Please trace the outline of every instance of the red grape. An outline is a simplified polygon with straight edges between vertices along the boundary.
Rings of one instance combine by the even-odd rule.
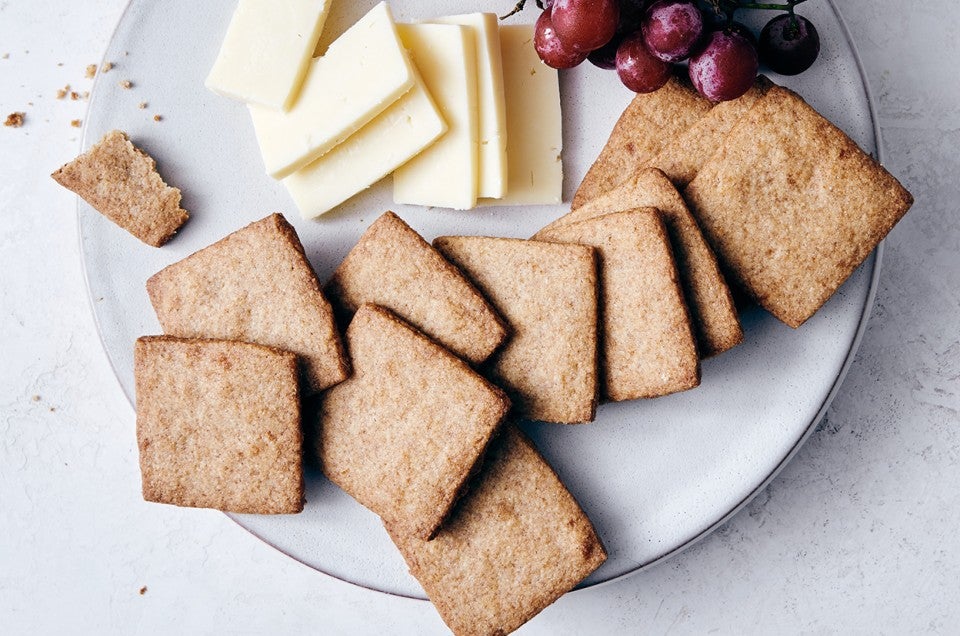
[[[761,32],[759,43],[759,53],[764,62],[775,72],[785,75],[795,75],[803,72],[812,66],[820,53],[820,41],[818,32],[812,23],[804,17],[790,14],[783,14],[772,19]]]
[[[725,101],[735,99],[743,95],[752,85],[756,79],[759,65],[756,49],[748,39],[734,31],[721,29],[711,33],[708,37],[705,46],[691,58],[689,66],[689,77],[700,94],[712,101]]]
[[[550,67],[557,69],[571,68],[580,64],[586,59],[588,53],[571,50],[563,44],[557,35],[552,23],[550,11],[543,11],[537,21],[534,30],[534,46],[541,60]]]
[[[554,0],[551,12],[554,29],[566,48],[582,51],[588,53],[608,43],[614,36],[619,22],[620,12],[619,3],[615,0]]]
[[[654,56],[648,51],[641,32],[637,32],[624,40],[619,46],[616,56],[616,65],[618,74],[622,82],[631,90],[638,93],[647,93],[655,91],[662,87],[669,79],[671,75],[671,65]]]
[[[704,31],[704,20],[701,12],[694,2],[686,0],[659,0],[648,8],[642,23],[642,29],[645,41],[651,53],[662,60],[669,62],[679,62],[687,58],[701,38]]]

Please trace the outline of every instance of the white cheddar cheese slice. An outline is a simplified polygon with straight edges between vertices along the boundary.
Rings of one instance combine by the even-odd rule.
[[[283,178],[304,167],[343,141],[384,110],[410,89],[414,82],[414,71],[399,39],[390,9],[384,2],[376,6],[333,43],[325,55],[312,61],[298,97],[288,112],[280,112],[256,106],[249,106],[267,172],[275,178]]]
[[[500,28],[506,102],[507,125],[508,183],[506,195],[499,199],[484,199],[480,205],[521,205],[558,204],[562,202],[562,121],[558,73],[541,62],[533,46],[533,25],[505,25]]]
[[[332,0],[240,0],[230,22],[218,56],[206,80],[206,85],[210,90],[227,97],[277,110],[286,110],[295,99],[322,31]]]
[[[447,126],[421,79],[417,77],[415,85],[406,94],[345,141],[306,167],[284,179],[284,183],[305,218],[314,218],[328,211],[377,182],[426,148],[447,130]]]
[[[394,172],[394,199],[396,203],[471,210],[476,205],[478,168],[478,130],[476,45],[471,30],[463,26],[431,24],[400,24],[398,28],[403,42],[448,125],[448,131],[435,143]]]
[[[447,24],[457,24],[471,28],[474,34],[477,51],[477,60],[479,127],[479,160],[478,197],[497,198],[504,196],[507,189],[507,158],[506,147],[507,141],[504,87],[499,25],[497,16],[493,13],[475,13],[466,15],[439,17],[431,22]]]

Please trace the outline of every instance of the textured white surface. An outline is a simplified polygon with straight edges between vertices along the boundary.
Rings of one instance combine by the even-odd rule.
[[[960,88],[953,73],[960,59],[954,3],[942,0],[905,5],[888,0],[846,0],[842,5],[876,93],[890,167],[917,196],[917,206],[889,238],[876,308],[859,354],[821,429],[765,493],[709,539],[664,565],[615,584],[567,596],[525,628],[524,633],[627,633],[956,632],[960,625],[960,554],[954,548],[960,520],[960,342],[960,223],[957,216],[960,133]],[[132,415],[102,352],[92,322],[79,267],[73,196],[57,187],[47,174],[76,153],[80,136],[69,120],[84,117],[84,102],[56,101],[53,93],[65,84],[87,91],[83,67],[99,60],[124,1],[0,0],[0,61],[0,114],[25,110],[28,122],[20,129],[0,128],[0,551],[0,631],[7,633],[380,633],[443,633],[442,625],[430,605],[363,591],[320,575],[269,548],[218,513],[156,506],[140,502]],[[107,78],[125,80],[121,59]]]

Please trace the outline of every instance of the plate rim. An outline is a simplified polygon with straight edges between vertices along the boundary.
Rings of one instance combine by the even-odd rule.
[[[734,517],[764,490],[791,462],[815,431],[832,404],[848,373],[859,349],[875,303],[886,243],[884,239],[867,258],[873,260],[869,287],[861,312],[857,328],[839,372],[819,409],[797,441],[763,480],[726,513],[702,531],[675,548],[637,567],[605,580],[575,587],[569,594],[595,589],[619,582],[664,563],[701,542]],[[117,386],[135,415],[136,411],[135,403],[123,388],[118,371],[107,349],[91,288],[84,246],[81,216],[82,199],[77,195],[74,206],[78,252],[88,309],[91,315],[101,350],[111,370]],[[825,4],[830,8],[851,51],[863,88],[876,147],[875,155],[878,162],[883,164],[885,155],[874,95],[862,58],[845,19],[834,0],[825,0]],[[363,590],[414,601],[429,602],[428,598],[383,590],[343,578],[318,568],[283,550],[269,540],[243,525],[232,513],[222,512],[231,522],[275,551],[319,574]],[[100,61],[101,66],[106,60],[112,42],[134,6],[140,0],[128,0],[113,29]],[[87,106],[87,114],[98,103],[100,73],[91,87],[91,98]],[[79,144],[81,149],[87,146],[89,115],[85,120]]]

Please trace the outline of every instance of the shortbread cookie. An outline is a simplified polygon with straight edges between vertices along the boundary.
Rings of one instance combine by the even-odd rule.
[[[323,394],[317,425],[317,450],[322,470],[332,481],[379,516],[392,531],[426,540],[433,535],[449,512],[463,486],[508,411],[510,403],[502,391],[491,385],[460,359],[427,338],[387,310],[373,305],[362,305],[347,330],[347,344],[354,368],[354,376]]]
[[[308,261],[295,231],[280,214],[274,214],[252,224],[160,271],[147,281],[147,290],[164,332],[178,337],[209,338],[254,342],[291,351],[300,356],[308,389],[316,392],[344,380],[349,375],[349,367],[334,320],[333,312]]]
[[[490,370],[495,382],[505,388],[522,417],[556,423],[581,423],[593,420],[597,403],[598,387],[597,361],[598,295],[594,250],[590,247],[513,239],[462,236],[437,238],[433,245],[467,275],[507,321],[512,335],[504,347],[491,359]]]
[[[726,271],[762,306],[791,327],[799,327],[825,303],[911,207],[913,198],[894,177],[795,93],[775,86],[749,112],[685,191],[685,198]]]
[[[76,193],[100,213],[145,243],[158,248],[171,239],[176,232],[188,219],[188,213],[180,208],[181,193],[178,189],[168,186],[157,173],[155,160],[131,143],[125,133],[114,129],[87,152],[53,173],[52,177],[61,185]]]
[[[163,336],[139,338],[135,347],[135,373],[138,441],[144,499],[181,506],[213,508],[238,513],[272,514],[301,512],[304,499],[299,381],[295,354],[249,343],[202,340],[186,340]]]

